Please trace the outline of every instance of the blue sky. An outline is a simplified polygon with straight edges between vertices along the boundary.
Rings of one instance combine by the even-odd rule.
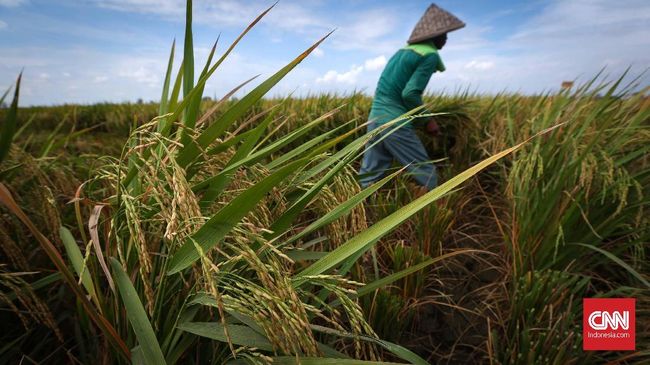
[[[182,47],[185,5],[183,0],[0,0],[0,92],[10,86],[19,72],[24,68],[21,105],[151,100],[159,98],[170,46],[174,37]],[[568,0],[526,1],[448,0],[435,2],[467,22],[467,27],[449,34],[448,45],[440,52],[448,71],[433,76],[428,88],[431,93],[450,92],[467,89],[484,93],[509,92],[534,93],[557,89],[563,80],[588,80],[604,67],[611,76],[618,76],[630,65],[635,75],[650,67],[650,0]],[[384,64],[404,43],[430,1],[308,0],[282,0],[240,44],[208,83],[205,94],[218,97],[252,76],[261,74],[260,80],[276,71],[329,31],[336,30],[319,48],[272,91],[272,95],[330,92],[348,93],[357,90],[372,94]],[[194,0],[194,41],[196,63],[202,65],[214,41],[221,34],[216,53],[222,52],[250,21],[274,2],[270,1]],[[646,75],[639,80],[643,87],[650,83],[650,78]]]

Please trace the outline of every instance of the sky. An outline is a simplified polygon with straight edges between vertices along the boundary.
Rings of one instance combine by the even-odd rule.
[[[647,70],[650,62],[650,0],[528,0],[444,0],[435,2],[464,21],[468,26],[449,34],[448,44],[439,52],[448,70],[433,75],[427,89],[428,93],[454,93],[466,90],[489,94],[503,92],[533,94],[557,90],[563,80],[588,81],[604,68],[609,79],[619,77],[629,66],[631,77],[642,74],[638,81],[641,87],[650,84]],[[10,87],[22,69],[21,105],[48,105],[70,103],[116,102],[159,100],[172,40],[178,41],[175,68],[179,65],[184,33],[185,0],[0,0],[0,93]],[[241,42],[208,82],[204,95],[219,98],[252,76],[261,75],[241,90],[241,95],[281,68],[330,31],[335,30],[315,51],[272,90],[268,96],[295,95],[301,96],[326,92],[348,94],[358,90],[372,96],[384,65],[397,50],[404,46],[414,26],[429,5],[430,1],[324,0],[281,0]],[[221,54],[251,21],[275,1],[194,0],[194,41],[196,69],[202,68],[210,49],[219,36],[217,55]]]

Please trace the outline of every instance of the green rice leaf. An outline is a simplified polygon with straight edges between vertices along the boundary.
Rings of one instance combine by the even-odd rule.
[[[54,283],[63,279],[61,272],[55,272],[55,273],[48,275],[29,284],[30,289],[35,291],[45,287],[50,287]],[[17,293],[13,290],[9,292],[5,292],[6,300],[13,301],[17,299]]]
[[[119,261],[111,257],[110,261],[114,274],[115,280],[123,302],[128,317],[139,343],[140,348],[143,354],[142,358],[146,364],[166,364],[165,359],[148,317],[133,285],[130,279],[123,269]]]
[[[225,165],[228,166],[237,162],[249,155],[269,125],[273,120],[274,113],[269,113],[265,119],[258,126],[253,129],[251,134],[247,136],[242,145],[237,148],[235,153]],[[229,183],[235,171],[225,174],[219,174],[220,178],[215,180],[204,193],[201,202],[202,206],[206,207],[213,202],[216,198]]]
[[[19,94],[22,72],[20,73],[17,79],[14,92],[14,97],[1,127],[0,138],[0,163],[4,160],[8,154],[16,131],[17,123],[17,117]],[[3,100],[5,97],[3,94]]]
[[[274,169],[286,163],[292,159],[298,156],[304,156],[307,152],[311,155],[313,155],[313,148],[331,136],[336,134],[342,129],[348,126],[348,125],[354,121],[350,121],[324,133],[319,135],[304,143],[290,151],[279,157],[274,159],[265,166],[270,169]]]
[[[602,254],[626,270],[636,278],[642,283],[650,289],[650,284],[640,273],[635,270],[629,265],[619,258],[610,252],[592,245],[583,243],[571,243],[574,245],[585,247]]]
[[[7,88],[0,98],[0,104],[2,104],[11,90],[11,87],[10,87],[8,88]]]
[[[226,167],[216,175],[202,181],[191,188],[196,192],[206,188],[216,180],[220,179],[220,175],[229,173],[242,166],[248,166],[257,162],[277,151],[306,133],[327,118],[335,113],[338,109],[329,112],[304,126],[299,128],[264,148],[257,151],[244,158],[241,159],[235,163],[233,163]]]
[[[182,84],[184,69],[184,62],[181,63],[177,72],[175,80],[169,100],[169,104],[167,110],[169,112],[175,109],[177,105],[179,97]],[[164,123],[161,119],[162,126],[159,130],[164,137],[169,136],[172,128],[173,122],[177,119],[170,116],[164,118]]]
[[[258,75],[252,77],[238,85],[227,93],[207,111],[203,114],[199,120],[198,119],[197,125],[201,126],[208,123],[209,118],[227,101],[238,91],[243,87],[258,77],[259,77],[259,73]]]
[[[273,351],[273,347],[267,338],[246,326],[229,324],[227,326],[228,336],[226,336],[225,329],[221,323],[215,322],[191,322],[180,324],[177,328],[189,333],[227,343],[229,338],[231,343],[242,346],[254,347],[267,351]]]
[[[135,346],[135,347],[131,349],[132,359],[132,364],[135,365],[143,365],[147,364],[142,350],[140,346]]]
[[[488,166],[523,146],[528,140],[508,149],[507,149],[488,158],[462,172],[441,185],[393,213],[357,235],[333,251],[325,257],[319,260],[301,272],[295,275],[295,281],[294,285],[299,286],[305,281],[302,277],[322,274],[338,265],[344,261],[349,257],[362,250],[364,251],[372,246],[377,240],[390,232],[403,222],[426,206],[457,187],[462,183],[469,179]],[[542,132],[547,132],[552,129],[549,129]]]
[[[76,297],[79,301],[88,317],[93,320],[116,349],[118,353],[128,360],[130,357],[130,351],[110,322],[97,311],[86,297],[86,293],[76,281],[74,276],[67,266],[62,256],[56,247],[50,240],[46,238],[15,201],[8,188],[2,183],[0,183],[0,203],[13,213],[29,230],[38,242],[43,250],[48,256],[59,272],[62,278],[74,293]]]
[[[178,120],[181,115],[185,110],[193,99],[194,95],[202,92],[202,88],[210,77],[231,52],[243,37],[273,8],[273,5],[260,14],[234,41],[220,58],[209,70],[203,77],[199,78],[196,86],[187,94],[186,94],[181,102],[177,104],[179,89],[180,91],[180,84],[183,79],[181,76],[186,68],[190,67],[184,60],[181,64],[169,105],[169,110],[175,110],[170,116],[165,117],[165,122],[160,134],[164,136],[168,136],[174,121]],[[123,185],[128,186],[136,175],[138,170],[138,166],[130,166],[128,172],[122,180]],[[188,145],[183,149],[193,148],[198,156],[199,150],[194,141],[190,140]],[[183,166],[187,165],[194,157],[191,157]],[[149,153],[145,152],[144,157],[145,159],[149,157]],[[193,74],[193,61],[191,66]]]
[[[357,205],[364,201],[368,197],[374,193],[380,188],[404,170],[403,168],[388,176],[387,176],[358,193],[346,201],[340,204],[312,223],[299,233],[292,236],[282,244],[286,245],[296,241],[308,234],[346,215]]]
[[[328,182],[354,159],[354,155],[350,154],[331,169],[293,204],[271,225],[270,230],[272,233],[266,235],[267,240],[280,236],[285,232],[304,209]]]
[[[172,274],[181,271],[189,266],[200,257],[199,253],[194,246],[195,241],[206,252],[221,241],[240,220],[253,209],[265,195],[289,176],[308,162],[305,158],[289,164],[273,173],[239,195],[219,211],[194,234],[183,245],[170,260],[168,274]]]
[[[181,143],[185,144],[189,143],[191,139],[190,134],[190,130],[196,127],[200,106],[202,101],[205,84],[203,83],[196,86],[197,91],[194,93],[184,116],[184,124],[185,128],[181,131]],[[202,79],[208,71],[217,46],[218,38],[210,52],[203,70],[200,76]]]
[[[186,18],[185,27],[184,50],[183,61],[185,65],[183,79],[183,95],[186,99],[194,87],[194,58],[193,45],[192,22],[192,0],[186,0]]]
[[[353,338],[355,339],[374,343],[382,347],[398,357],[411,363],[417,365],[428,365],[429,363],[413,352],[399,345],[386,341],[367,336],[353,334],[345,332],[322,326],[311,324],[310,328],[315,331],[345,338]]]
[[[87,267],[84,266],[84,258],[74,238],[69,230],[62,226],[60,229],[60,237],[63,243],[69,258],[77,275],[81,276],[81,280],[82,284],[86,289],[89,295],[97,302],[95,287]]]
[[[255,132],[255,130],[251,130],[238,134],[233,137],[228,139],[212,148],[209,152],[215,154],[221,153],[245,139],[249,136]]]
[[[291,259],[295,261],[310,260],[316,260],[321,258],[328,254],[328,252],[318,251],[294,250],[289,250],[283,253]]]
[[[205,149],[230,126],[237,119],[250,109],[251,106],[263,96],[292,70],[329,36],[330,32],[275,74],[259,85],[229,109],[216,121],[212,125],[205,129],[197,139],[198,146],[194,143],[187,144],[181,151],[177,159],[179,165],[186,166],[196,158],[200,153],[201,148]]]
[[[359,138],[345,147],[324,162],[336,163],[335,167],[330,168],[325,175],[312,185],[310,189],[306,192],[295,202],[271,225],[270,229],[273,233],[265,235],[268,240],[279,236],[285,232],[304,209],[328,182],[338,173],[355,159],[359,157],[358,153],[377,132],[371,132]],[[326,167],[320,167],[320,163],[316,171],[309,171],[302,175],[302,179],[306,175],[312,177]],[[387,133],[380,140],[386,137]],[[379,142],[377,140],[373,145]]]
[[[297,358],[292,356],[280,356],[278,357],[271,357],[273,365],[352,365],[405,365],[402,363],[358,360],[350,359],[332,358],[310,357],[301,357]],[[241,360],[227,362],[228,365],[247,365],[251,363]]]
[[[461,250],[457,250],[434,258],[433,257],[411,267],[409,267],[396,273],[389,275],[383,278],[367,284],[357,290],[357,296],[360,297],[373,292],[377,289],[381,288],[407,276],[423,269],[435,263],[457,255],[482,252],[486,254],[486,251],[471,249],[465,249]]]
[[[251,330],[257,333],[264,338],[266,338],[264,331],[252,318],[248,316],[231,309],[226,309],[226,312],[242,323]],[[198,304],[209,306],[217,308],[218,304],[216,300],[205,293],[197,293],[189,305]],[[317,346],[326,356],[334,358],[349,358],[348,356],[335,350],[332,348],[317,341]],[[223,298],[225,303],[229,302],[228,298]]]
[[[173,62],[175,51],[175,39],[172,44],[172,45],[168,62],[168,65],[163,86],[159,109],[159,115],[167,114],[168,110],[169,96],[169,89],[172,71],[173,66]]]

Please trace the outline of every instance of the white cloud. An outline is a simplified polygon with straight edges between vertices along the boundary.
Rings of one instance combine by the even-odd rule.
[[[267,25],[273,34],[270,41],[275,42],[280,38],[277,33],[288,32],[305,35],[312,41],[332,30],[336,30],[327,41],[334,48],[340,50],[364,50],[384,53],[394,49],[404,43],[410,29],[402,29],[403,20],[396,8],[373,8],[362,11],[348,12],[339,16],[337,12],[324,12],[318,6],[323,6],[321,2],[280,2],[261,20],[261,24]],[[221,1],[195,1],[193,5],[193,20],[198,23],[222,29],[226,27],[245,27],[266,9],[266,5],[255,1],[219,0]],[[132,13],[155,14],[168,19],[183,21],[185,13],[185,0],[88,0],[102,7]]]
[[[234,0],[221,0],[219,1],[194,1],[193,6],[193,21],[207,25],[221,27],[241,27],[246,26],[265,10],[270,3],[252,2],[246,2]],[[316,30],[329,27],[322,18],[310,11],[299,3],[284,3],[275,6],[261,21],[277,29],[290,30],[296,32],[312,32]],[[120,11],[159,15],[169,19],[184,20],[186,5],[185,0],[89,0],[100,6]]]
[[[8,24],[5,22],[1,20],[0,21],[0,30],[5,29],[8,27]]]
[[[130,49],[125,52],[116,52],[112,50],[99,50],[77,47],[6,47],[0,54],[0,84],[10,84],[24,66],[23,85],[21,89],[21,105],[41,105],[69,103],[92,103],[104,101],[116,102],[133,101],[140,98],[144,100],[158,100],[167,64],[168,49],[164,48],[155,51]],[[263,75],[246,86],[236,95],[241,96],[285,65],[276,61],[259,58],[252,58],[233,52],[216,71],[203,94],[212,97],[221,97],[244,81],[259,73]],[[286,95],[307,80],[314,80],[317,74],[302,66],[295,69],[279,84],[272,91],[278,95]],[[210,48],[197,47],[194,58],[201,68]],[[180,62],[181,55],[177,54],[174,66],[175,72]],[[48,75],[48,80],[39,76],[44,73]],[[49,57],[42,57],[45,53]]]
[[[542,84],[546,88],[558,88],[562,80],[572,80],[578,76],[588,80],[604,67],[615,77],[621,74],[629,65],[637,65],[636,73],[640,72],[638,66],[645,67],[650,63],[650,55],[647,51],[650,47],[650,30],[647,25],[650,21],[650,2],[643,0],[631,0],[615,4],[602,0],[564,0],[554,2],[533,18],[508,40],[509,47],[521,50],[521,54],[516,57],[516,70],[526,80],[534,79],[538,89]]]
[[[628,66],[633,66],[630,79],[640,74],[650,62],[650,29],[646,26],[650,21],[650,2],[643,0],[631,0],[615,4],[602,0],[556,0],[543,3],[543,7],[535,11],[533,15],[512,31],[511,36],[495,40],[492,26],[469,21],[467,27],[450,34],[448,44],[440,53],[447,67],[447,72],[434,75],[430,84],[430,90],[436,92],[443,90],[452,91],[469,87],[482,92],[497,92],[502,91],[532,93],[559,89],[561,81],[578,79],[578,83],[590,80],[604,67],[612,78],[619,77]],[[640,80],[641,85],[650,83],[650,74]]]
[[[334,70],[331,70],[324,74],[323,76],[316,79],[316,83],[328,83],[332,82],[339,83],[355,84],[360,73],[363,72],[364,68],[363,66],[353,66],[350,70],[346,72],[340,73]]]
[[[359,76],[368,71],[376,71],[382,69],[386,62],[386,57],[382,55],[375,58],[366,60],[362,66],[353,65],[347,72],[339,72],[332,70],[327,71],[323,76],[316,78],[316,83],[322,84],[333,83],[356,85],[359,81]]]
[[[533,14],[513,12],[523,23],[515,29],[502,25],[501,19],[494,20],[490,15],[473,19],[461,16],[468,23],[467,27],[450,34],[448,44],[440,53],[448,71],[435,74],[430,83],[430,91],[452,91],[468,87],[483,92],[507,91],[532,93],[559,87],[562,80],[589,79],[606,64],[611,75],[616,76],[631,63],[638,72],[650,64],[650,35],[647,25],[650,21],[650,1],[630,0],[612,5],[603,0],[551,0],[537,5]],[[271,91],[273,95],[285,95],[300,86],[297,95],[307,92],[366,90],[373,88],[388,57],[401,47],[421,13],[415,6],[403,4],[404,13],[389,7],[377,8],[368,1],[364,11],[325,10],[327,2],[314,0],[288,4],[282,1],[261,21],[262,36],[249,38],[220,67],[206,89],[205,95],[218,97],[253,75],[261,73],[261,77],[243,88],[247,91],[286,64],[290,54],[279,54],[282,48],[303,48],[306,39],[311,41],[331,28],[337,28],[336,32],[304,62]],[[22,24],[38,24],[40,31],[72,39],[79,34],[96,41],[96,46],[85,48],[70,43],[39,47],[32,44],[4,47],[0,55],[0,83],[7,84],[25,67],[25,104],[137,100],[156,100],[159,96],[169,50],[166,40],[159,35],[143,31],[135,35],[133,29],[99,29],[89,23],[75,22],[35,12],[27,23],[11,18],[9,27],[12,31]],[[209,48],[202,48],[206,25],[220,30],[231,27],[242,29],[263,10],[265,5],[252,1],[194,1],[194,18],[199,25],[195,29],[197,68],[202,66]],[[86,0],[103,7],[128,12],[152,14],[176,22],[181,35],[185,9],[185,0]],[[283,41],[272,46],[277,52],[261,55],[255,47],[264,40],[271,43],[274,39]],[[26,1],[0,0],[0,5],[21,4]],[[112,48],[102,46],[108,42],[125,46]],[[181,56],[177,49],[176,71]],[[641,82],[649,83],[647,75]]]
[[[366,60],[364,64],[365,69],[371,71],[381,69],[386,65],[387,61],[385,56],[383,55],[382,55],[375,58]]]
[[[483,71],[484,71],[492,69],[495,65],[494,62],[488,61],[481,61],[473,60],[464,65],[466,69],[474,69],[476,70]]]
[[[27,0],[0,0],[0,6],[9,7],[16,7],[27,3]]]
[[[123,55],[111,70],[111,73],[121,77],[129,79],[143,85],[153,87],[159,87],[162,83],[161,70],[165,70],[166,66],[163,59],[159,59],[139,56],[140,57],[125,57]],[[200,52],[196,52],[197,56]]]

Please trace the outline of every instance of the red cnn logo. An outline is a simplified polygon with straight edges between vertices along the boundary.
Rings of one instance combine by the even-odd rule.
[[[635,350],[635,298],[583,298],[583,350]]]

